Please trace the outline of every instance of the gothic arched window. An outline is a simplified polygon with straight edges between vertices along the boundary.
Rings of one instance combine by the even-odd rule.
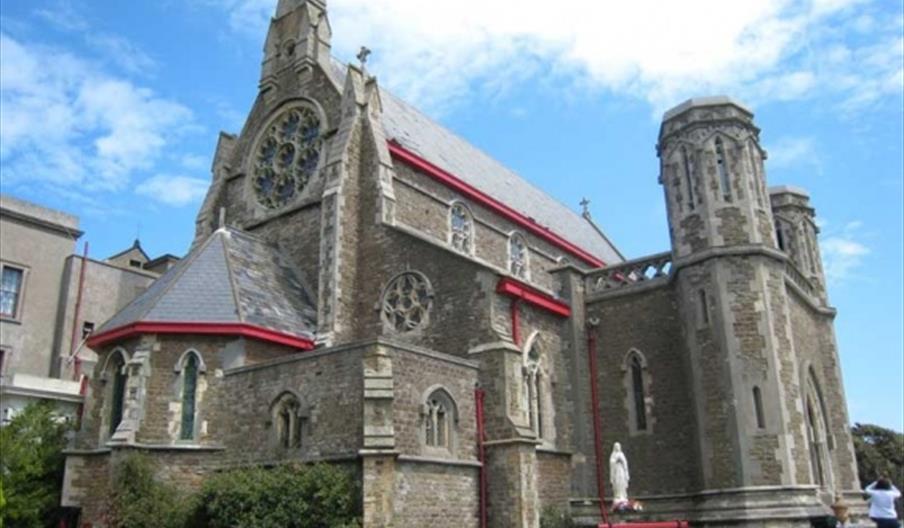
[[[725,201],[731,201],[732,197],[730,185],[730,181],[723,144],[721,138],[716,138],[715,142],[716,152],[716,161],[722,195]]]
[[[530,426],[538,438],[543,438],[544,427],[543,418],[542,379],[541,360],[541,356],[538,344],[535,341],[529,348],[525,358],[523,370],[523,391],[524,405],[527,411]]]
[[[684,168],[685,181],[687,189],[687,199],[688,207],[691,211],[695,209],[695,199],[693,183],[693,172],[692,163],[685,147],[681,146],[681,151]]]
[[[831,467],[828,461],[828,451],[830,447],[831,437],[829,433],[827,417],[819,385],[812,367],[807,371],[807,381],[805,399],[806,422],[812,474],[814,478],[814,483],[822,487],[831,487]]]
[[[624,374],[624,387],[626,391],[626,406],[628,421],[628,428],[631,434],[650,433],[652,428],[652,410],[651,379],[646,358],[636,349],[631,349],[624,358],[622,365],[622,370]]]
[[[529,263],[528,256],[528,248],[524,237],[519,233],[513,233],[509,239],[509,271],[516,277],[524,279],[528,278]]]
[[[128,377],[125,369],[126,359],[123,351],[119,350],[114,350],[109,358],[104,374],[107,380],[111,381],[111,387],[108,392],[109,398],[109,434],[112,435],[116,430],[122,420],[125,402],[125,394]]]
[[[182,387],[181,396],[181,413],[180,440],[194,440],[195,430],[196,404],[198,375],[199,371],[200,363],[198,356],[193,351],[186,354],[181,364]]]
[[[425,402],[422,409],[424,445],[429,448],[438,448],[452,451],[453,447],[454,424],[455,418],[455,405],[450,395],[443,389],[436,389],[430,393]]]
[[[758,429],[765,429],[766,426],[765,417],[763,406],[761,390],[758,386],[753,386],[753,400],[757,425]]]
[[[318,165],[321,146],[321,123],[316,111],[309,107],[296,105],[285,110],[272,119],[258,140],[251,170],[251,184],[257,199],[260,204],[270,209],[278,208],[292,201],[304,188],[315,173]]]
[[[473,243],[473,222],[472,217],[466,206],[460,203],[454,203],[450,210],[450,228],[451,244],[453,248],[460,252],[467,254],[471,254]]]
[[[302,447],[302,443],[306,418],[303,414],[300,402],[296,396],[289,392],[285,392],[274,401],[271,410],[272,422],[275,426],[275,439],[278,446],[286,449]]]

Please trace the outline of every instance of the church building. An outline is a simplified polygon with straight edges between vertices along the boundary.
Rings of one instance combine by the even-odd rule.
[[[726,97],[693,98],[665,113],[656,146],[672,244],[661,253],[627,260],[586,213],[575,212],[386,90],[361,65],[342,65],[330,55],[331,30],[325,0],[280,0],[266,37],[258,95],[240,134],[221,133],[213,160],[211,185],[198,215],[191,252],[94,333],[88,343],[100,355],[87,390],[82,424],[67,455],[62,505],[81,509],[81,522],[103,527],[113,468],[128,453],[143,451],[155,461],[161,479],[194,488],[210,473],[242,466],[324,462],[346,467],[358,478],[364,527],[537,528],[542,512],[555,508],[587,526],[597,524],[611,505],[609,457],[617,441],[630,466],[630,497],[643,503],[644,511],[627,517],[638,520],[687,520],[706,526],[809,526],[809,519],[828,514],[836,496],[859,501],[857,474],[836,343],[811,202],[806,192],[790,186],[768,187],[759,132],[750,109]]]

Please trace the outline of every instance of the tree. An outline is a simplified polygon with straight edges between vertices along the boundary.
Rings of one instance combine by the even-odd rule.
[[[156,479],[154,464],[146,454],[133,453],[124,458],[114,469],[113,490],[108,520],[111,526],[122,528],[179,528],[190,525],[189,519],[195,506],[193,496]]]
[[[904,434],[878,426],[869,424],[855,424],[852,429],[853,441],[859,472],[859,479],[863,487],[874,481],[881,476],[887,476],[900,487],[904,482]]]
[[[64,458],[62,451],[65,446],[65,436],[68,426],[55,412],[52,402],[40,402],[31,404],[13,418],[8,425],[0,428],[0,476],[5,503],[0,509],[0,517],[8,528],[18,527],[33,528],[53,526],[59,518],[60,511],[59,506],[64,468]]]

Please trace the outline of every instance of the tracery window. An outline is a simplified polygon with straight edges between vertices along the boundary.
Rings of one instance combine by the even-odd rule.
[[[294,394],[287,392],[277,398],[272,407],[272,420],[275,427],[275,435],[277,444],[281,447],[287,449],[294,448],[298,448],[302,446],[302,440],[306,418],[302,414],[302,410],[301,405],[298,399]]]
[[[180,440],[190,440],[194,438],[196,410],[196,405],[197,385],[199,369],[199,362],[198,357],[195,353],[189,352],[182,363],[182,381]]]
[[[423,424],[424,444],[430,448],[440,448],[451,450],[454,427],[454,401],[444,389],[437,389],[430,394],[423,407]]]
[[[397,332],[404,333],[420,328],[427,324],[430,310],[432,306],[433,294],[430,285],[425,276],[416,272],[406,272],[393,279],[385,289],[382,298],[381,316],[385,325]]]
[[[258,202],[264,206],[272,209],[280,207],[290,202],[301,192],[316,172],[321,148],[320,119],[314,110],[306,106],[295,106],[284,111],[267,127],[262,137],[258,140],[252,172],[252,183]]]
[[[523,236],[518,233],[513,233],[509,240],[509,271],[516,277],[525,279],[528,278],[528,250],[526,242]]]
[[[455,203],[450,210],[450,220],[451,244],[454,249],[463,253],[470,254],[472,249],[473,229],[473,223],[471,215],[465,206],[460,203]]]
[[[727,163],[721,138],[716,138],[715,142],[717,167],[722,195],[725,201],[731,201],[732,197],[730,185],[730,181],[727,167]]]

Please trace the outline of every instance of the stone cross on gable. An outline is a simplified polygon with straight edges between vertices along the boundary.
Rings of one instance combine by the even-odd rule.
[[[360,50],[356,57],[360,62],[361,69],[364,70],[366,62],[368,57],[371,53],[371,50],[365,46],[361,46]]]
[[[580,203],[580,204],[582,208],[582,215],[586,217],[590,216],[589,206],[591,202],[588,198],[583,198]]]

